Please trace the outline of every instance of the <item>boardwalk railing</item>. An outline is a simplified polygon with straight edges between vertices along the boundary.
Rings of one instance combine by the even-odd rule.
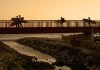
[[[89,24],[81,20],[64,20],[66,21],[62,24],[57,21],[59,20],[27,20],[26,19],[27,23],[22,23],[23,27],[89,27]],[[11,26],[9,25],[13,22],[10,20],[0,20],[0,29],[1,27],[4,28],[8,28],[17,27],[15,26]],[[96,24],[91,25],[94,27],[100,27],[100,20],[95,20],[96,22]]]
[[[26,19],[27,23],[22,23],[23,27],[10,26],[13,21],[9,20],[0,20],[0,34],[22,34],[29,33],[27,34],[32,33],[78,33],[82,32],[80,33],[85,32],[91,32],[91,27],[93,29],[95,33],[100,33],[100,20],[95,20],[96,22],[96,24],[91,24],[91,26],[87,23],[81,20],[65,20],[65,22],[63,24],[59,23],[59,20],[27,20]]]

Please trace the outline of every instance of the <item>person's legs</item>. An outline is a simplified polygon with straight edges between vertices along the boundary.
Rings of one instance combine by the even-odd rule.
[[[20,26],[23,27],[22,23],[20,23]]]

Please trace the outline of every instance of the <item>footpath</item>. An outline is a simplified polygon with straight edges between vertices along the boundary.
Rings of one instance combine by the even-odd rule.
[[[38,58],[37,60],[40,61],[47,62],[51,64],[51,63],[56,62],[56,59],[44,53],[42,53],[27,46],[16,43],[18,42],[12,41],[2,41],[3,43],[7,45],[11,48],[24,55],[31,56],[33,56],[34,58],[34,56]]]

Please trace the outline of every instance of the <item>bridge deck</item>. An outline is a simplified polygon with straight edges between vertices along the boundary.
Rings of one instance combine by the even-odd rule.
[[[17,28],[12,28],[8,27],[10,28],[0,28],[0,34],[26,34],[39,33],[73,33],[86,32],[90,32],[91,28],[89,27],[31,27]],[[95,27],[93,28],[95,33],[100,33],[100,27]]]

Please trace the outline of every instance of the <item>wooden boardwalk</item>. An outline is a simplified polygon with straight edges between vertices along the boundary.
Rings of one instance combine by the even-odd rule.
[[[8,27],[10,28],[0,28],[0,34],[28,34],[41,33],[79,33],[90,32],[91,31],[91,27],[22,27],[18,28],[14,27],[13,28],[11,27],[12,28]],[[93,27],[94,32],[96,33],[100,33],[100,27]]]

